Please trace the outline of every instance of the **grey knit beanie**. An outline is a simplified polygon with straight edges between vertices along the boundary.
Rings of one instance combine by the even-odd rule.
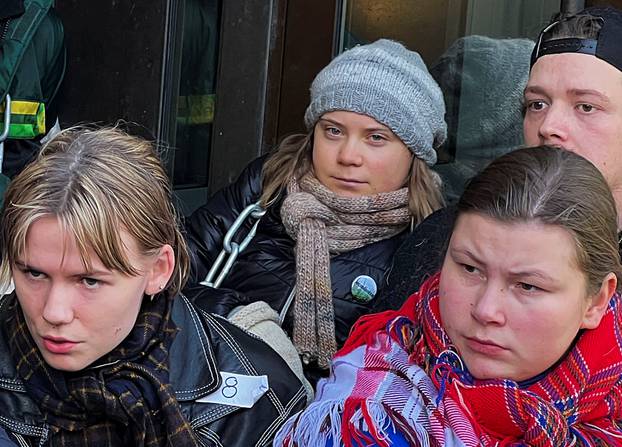
[[[305,114],[305,124],[308,130],[312,129],[321,116],[327,112],[339,110],[350,111],[369,116],[390,128],[415,155],[430,165],[434,164],[437,158],[435,148],[439,147],[446,139],[447,128],[444,120],[445,108],[442,92],[430,74],[418,53],[408,50],[400,43],[385,39],[381,39],[373,43],[355,47],[342,53],[330,62],[315,78],[310,89],[311,100]]]

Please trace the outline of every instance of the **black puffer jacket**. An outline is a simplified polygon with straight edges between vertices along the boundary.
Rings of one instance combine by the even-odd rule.
[[[261,169],[265,158],[260,158],[251,163],[242,173],[236,182],[217,193],[203,206],[188,218],[186,224],[187,236],[192,256],[192,276],[186,295],[201,302],[201,307],[217,314],[226,315],[235,307],[257,301],[264,301],[277,311],[284,314],[283,328],[291,337],[293,321],[293,305],[286,307],[295,284],[296,272],[294,249],[295,243],[285,230],[280,217],[280,203],[271,206],[261,220],[255,237],[238,258],[232,270],[218,290],[198,285],[204,278],[223,246],[224,235],[235,219],[246,206],[257,201],[261,193]],[[359,317],[370,312],[373,301],[360,302],[351,294],[352,282],[360,275],[371,276],[380,289],[394,253],[404,238],[405,232],[391,238],[333,257],[330,268],[335,316],[335,328],[338,347],[344,343],[351,327]],[[305,366],[305,373],[313,384],[321,372]],[[246,235],[251,225],[248,221],[238,234]]]

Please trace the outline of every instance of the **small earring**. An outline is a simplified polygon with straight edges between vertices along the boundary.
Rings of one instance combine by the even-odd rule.
[[[152,293],[151,295],[147,295],[149,296],[149,299],[152,303],[154,299],[154,295]]]
[[[162,285],[161,285],[159,286],[159,290],[161,290],[165,287]]]

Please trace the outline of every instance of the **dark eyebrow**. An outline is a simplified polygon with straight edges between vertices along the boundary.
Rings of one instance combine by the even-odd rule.
[[[605,103],[609,103],[611,102],[607,96],[600,92],[596,90],[590,89],[573,89],[569,92],[574,96],[587,96],[585,95],[593,96],[597,97],[599,100]]]
[[[113,272],[104,270],[95,270],[91,271],[85,271],[73,274],[72,276],[78,277],[93,276],[109,276],[113,275]],[[46,273],[39,268],[35,266],[29,265],[22,261],[17,260],[13,263],[19,268],[29,270],[33,270],[39,272]]]
[[[331,119],[321,117],[318,121],[321,122],[325,122],[339,126],[343,126],[344,125],[339,122]]]
[[[27,264],[21,261],[17,260],[13,263],[18,267],[23,269],[27,269],[30,268]]]
[[[113,275],[113,272],[108,271],[94,270],[92,271],[87,271],[74,275],[77,276],[109,276]]]
[[[378,125],[380,126],[374,126],[363,129],[368,132],[380,131],[389,132],[393,133],[390,128],[381,124]],[[341,123],[337,121],[327,118],[320,118],[319,121],[324,121],[337,126],[342,127],[346,127]]]
[[[601,92],[597,90],[591,89],[581,89],[577,88],[568,90],[567,93],[571,95],[576,97],[587,96],[595,96],[601,101],[605,103],[609,103],[611,102],[608,97]],[[536,85],[528,86],[524,89],[523,95],[530,93],[544,96],[548,97],[548,95],[544,88]]]
[[[529,85],[524,89],[523,94],[524,95],[528,93],[539,94],[539,95],[548,96],[543,88],[539,86],[535,85],[529,86]]]
[[[454,247],[450,246],[448,251],[451,252],[452,255],[457,254],[461,254],[466,256],[478,264],[483,264],[482,262],[473,252],[466,248],[458,247]]]
[[[510,275],[514,278],[518,279],[531,278],[537,278],[553,283],[557,284],[559,282],[555,278],[539,270],[527,270],[523,271],[510,271]]]

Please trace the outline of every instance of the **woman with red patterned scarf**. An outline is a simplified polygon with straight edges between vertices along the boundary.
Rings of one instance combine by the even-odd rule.
[[[457,216],[441,271],[432,277],[399,309],[360,318],[343,348],[333,357],[331,376],[319,384],[315,403],[288,421],[275,440],[275,445],[488,446],[622,446],[622,301],[617,291],[622,268],[619,260],[616,208],[604,178],[590,162],[570,152],[546,146],[515,151],[496,160],[470,182],[459,202]]]

